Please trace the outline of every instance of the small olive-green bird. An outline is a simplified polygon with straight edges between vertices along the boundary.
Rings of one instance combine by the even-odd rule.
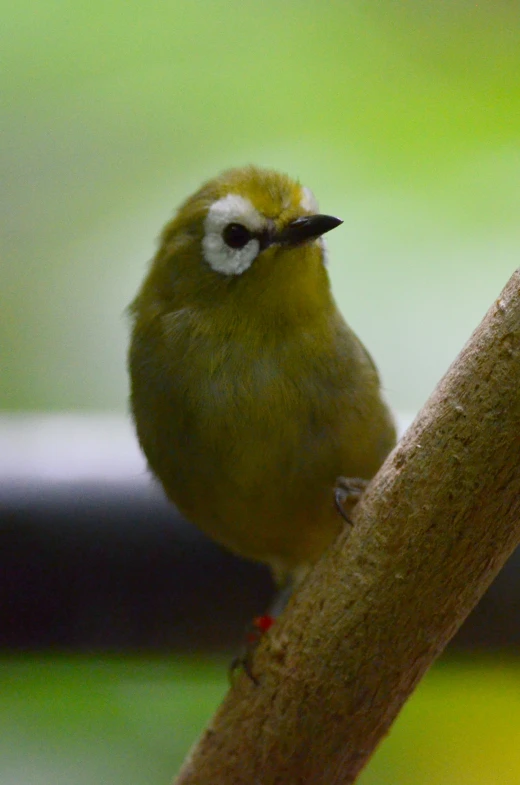
[[[239,554],[269,564],[277,580],[301,577],[342,529],[343,521],[335,506],[333,490],[338,476],[370,479],[395,444],[395,425],[381,394],[380,378],[370,355],[342,317],[331,294],[323,235],[343,222],[320,212],[311,191],[283,174],[251,166],[223,172],[187,199],[162,233],[159,249],[131,309],[133,327],[129,360],[132,410],[140,443],[150,467],[177,508],[210,536]]]

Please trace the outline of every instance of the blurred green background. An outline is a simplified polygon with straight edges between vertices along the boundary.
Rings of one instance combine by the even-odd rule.
[[[393,406],[412,411],[420,406],[518,264],[520,185],[520,29],[518,4],[496,0],[484,3],[263,1],[181,2],[48,2],[2,2],[0,86],[4,104],[2,264],[0,268],[0,342],[3,358],[0,380],[0,409],[126,409],[125,350],[128,330],[123,314],[154,251],[156,236],[181,199],[224,167],[251,162],[281,168],[314,189],[323,210],[343,217],[346,225],[330,236],[331,276],[344,314],[376,356]]]
[[[101,783],[133,785],[166,785],[180,766],[185,755],[227,690],[227,661],[169,659],[30,659],[0,662],[0,686],[3,706],[0,715],[0,781],[5,785],[97,785]],[[439,663],[423,680],[360,779],[362,785],[518,785],[520,768],[518,663],[494,657],[473,662],[453,660]]]
[[[497,0],[479,3],[294,1],[149,2],[107,0],[3,3],[0,33],[3,139],[0,155],[3,179],[0,284],[0,410],[126,410],[125,354],[128,331],[123,311],[136,290],[160,229],[181,199],[222,168],[252,162],[283,169],[313,189],[324,211],[343,217],[344,227],[330,236],[331,276],[342,311],[378,360],[391,404],[400,411],[418,409],[518,264],[520,188],[520,25],[518,4]],[[124,782],[135,785],[167,782],[225,690],[225,662],[36,659],[5,659],[0,668],[1,784]],[[518,663],[476,658],[441,664],[426,678],[361,781],[367,785],[518,783],[520,779],[520,715]]]

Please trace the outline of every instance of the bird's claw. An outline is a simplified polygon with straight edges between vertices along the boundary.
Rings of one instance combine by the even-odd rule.
[[[334,499],[336,508],[345,521],[351,526],[354,525],[350,516],[351,512],[362,496],[368,484],[368,481],[360,478],[352,478],[338,477],[334,491]]]
[[[245,637],[243,651],[234,658],[230,666],[230,681],[233,682],[235,674],[239,669],[243,670],[256,687],[260,684],[259,680],[254,674],[252,668],[252,663],[253,655],[262,638],[275,622],[275,617],[270,614],[265,614],[254,619]]]

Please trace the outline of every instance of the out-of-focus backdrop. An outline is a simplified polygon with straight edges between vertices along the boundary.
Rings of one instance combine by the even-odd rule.
[[[343,229],[330,235],[331,276],[344,313],[378,358],[391,402],[401,410],[419,407],[518,263],[520,188],[520,30],[516,3],[283,2],[99,2],[25,2],[4,6],[1,30],[4,133],[0,151],[3,175],[3,248],[0,272],[0,343],[4,362],[0,382],[0,406],[11,409],[95,408],[123,411],[126,406],[125,351],[127,327],[124,313],[155,247],[155,237],[180,200],[224,167],[250,162],[277,167],[298,177],[316,192],[323,209],[345,219]]]
[[[257,569],[257,583],[244,590],[253,567],[220,553],[179,521],[173,537],[168,509],[143,479],[144,467],[125,458],[136,446],[128,446],[125,311],[152,256],[158,231],[184,197],[223,168],[252,162],[285,170],[313,189],[323,210],[345,219],[342,228],[329,236],[330,271],[339,305],[378,362],[391,405],[401,413],[418,410],[518,264],[520,191],[520,13],[517,4],[487,0],[481,3],[276,1],[138,2],[3,1],[0,34],[3,138],[0,153],[3,184],[0,277],[0,409],[7,413],[0,429],[0,528],[7,555],[3,571],[0,737],[2,784],[124,782],[133,785],[167,782],[226,688],[226,660],[242,624],[269,596],[267,576]],[[361,781],[405,785],[516,783],[520,782],[520,668],[515,657],[520,625],[520,585],[512,570],[460,644],[424,681]],[[231,613],[218,616],[212,606],[218,584]],[[248,597],[231,620],[237,594]],[[208,660],[209,651],[227,652],[223,659]],[[51,412],[58,418],[41,420],[33,414]],[[86,413],[82,421],[63,412]]]

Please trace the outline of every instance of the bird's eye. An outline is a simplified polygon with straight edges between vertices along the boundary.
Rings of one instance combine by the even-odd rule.
[[[223,240],[230,248],[237,249],[243,248],[252,238],[251,232],[244,226],[238,223],[229,223],[224,229],[222,233]]]

